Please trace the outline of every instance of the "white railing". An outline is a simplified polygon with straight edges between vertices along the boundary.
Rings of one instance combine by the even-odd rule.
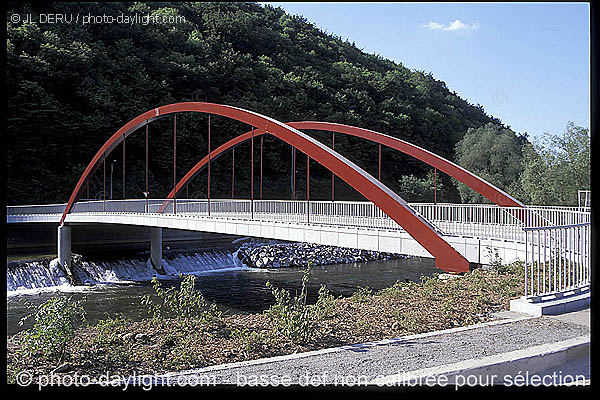
[[[6,210],[7,216],[14,215],[23,215],[46,214],[59,214],[63,213],[66,206],[66,203],[62,204],[35,205],[29,205],[7,206]]]
[[[100,213],[104,212],[157,213],[166,200],[163,213],[196,216],[210,216],[215,218],[252,219],[277,222],[314,224],[396,230],[403,229],[371,202],[329,201],[246,200],[210,199],[210,207],[207,199],[179,199],[175,200],[153,199],[133,200],[79,201],[73,207],[72,213]],[[410,203],[410,207],[443,234],[487,238],[497,238],[525,242],[524,227],[568,225],[590,222],[590,214],[577,207],[556,207],[530,206],[525,209],[514,207],[500,207],[495,205],[431,203]],[[7,215],[49,214],[58,214],[64,212],[65,204],[36,206],[7,206]]]
[[[470,204],[424,203],[410,204],[412,208],[446,234],[451,234],[484,238],[500,238],[510,240],[525,241],[523,227],[563,225],[590,222],[590,213],[582,211],[579,207],[549,207],[529,206],[525,209],[518,207],[500,207],[496,205]]]
[[[590,284],[590,208],[542,206],[529,206],[525,208],[475,204],[411,203],[410,207],[432,225],[440,234],[511,240],[525,243],[525,296],[534,301],[548,295],[556,295],[569,290],[585,287]],[[74,205],[72,213],[157,213],[163,208],[162,213],[186,217],[206,217],[254,220],[294,224],[307,223],[343,227],[357,227],[392,230],[401,230],[403,228],[371,202],[331,201],[243,200],[219,199],[176,199],[81,201]],[[60,214],[64,211],[66,204],[7,207],[7,216]]]
[[[571,290],[584,288],[590,284],[590,222],[558,226],[524,228],[526,236],[525,247],[525,296],[533,301],[539,301],[545,296],[557,296]]]
[[[169,200],[164,210],[165,213],[172,213],[181,214],[200,216],[209,216],[219,218],[251,219],[266,221],[292,223],[309,223],[313,224],[400,230],[403,228],[389,217],[374,204],[369,202],[292,201],[278,200],[246,200],[210,199],[210,212],[207,199],[195,200],[178,199],[177,201]],[[160,206],[150,207],[150,212],[158,212]]]
[[[210,199],[210,208],[208,199],[179,199],[175,200],[153,199],[145,200],[130,200],[82,201],[75,203],[72,213],[100,213],[104,212],[157,213],[165,202],[163,213],[194,216],[210,216],[215,218],[252,219],[267,221],[293,223],[310,223],[314,224],[396,230],[403,228],[390,218],[373,203],[357,201],[327,201],[249,200]],[[529,206],[525,209],[517,207],[500,207],[496,205],[483,204],[411,203],[410,207],[432,225],[438,232],[446,235],[469,236],[481,238],[497,238],[525,242],[523,227],[558,226],[585,223],[590,222],[590,213],[582,211],[577,207],[557,207]],[[49,214],[61,214],[64,210],[65,204],[36,206],[7,206],[7,215]]]

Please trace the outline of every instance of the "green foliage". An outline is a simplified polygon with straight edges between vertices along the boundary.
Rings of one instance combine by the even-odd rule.
[[[407,282],[396,281],[392,286],[382,289],[377,292],[377,295],[390,299],[394,299],[402,296],[403,292],[410,292],[411,288],[413,290],[417,287],[417,283],[411,281]]]
[[[359,287],[356,292],[354,292],[350,299],[355,302],[360,303],[368,302],[372,293],[372,289],[371,289],[367,287]]]
[[[324,285],[320,287],[316,304],[307,304],[307,299],[308,293],[307,286],[312,270],[312,262],[309,262],[307,268],[303,271],[301,292],[293,297],[287,289],[274,287],[269,281],[266,285],[271,291],[275,299],[275,303],[264,313],[273,317],[276,322],[276,331],[285,337],[295,342],[304,343],[310,340],[313,336],[317,328],[317,321],[330,317],[335,310],[335,297],[331,295]]]
[[[35,322],[33,327],[25,331],[22,338],[20,353],[26,356],[32,356],[39,353],[62,361],[64,357],[66,346],[70,343],[74,336],[75,330],[78,324],[85,322],[85,313],[81,301],[75,301],[70,297],[54,297],[43,303],[38,309],[35,314]]]
[[[417,176],[413,175],[402,176],[399,182],[398,194],[405,200],[411,202],[434,202],[434,200],[441,201],[446,195],[444,185],[441,180],[440,173],[436,179],[434,170],[429,170],[427,173],[425,178],[418,178]],[[436,188],[437,190],[437,194],[435,194]]]
[[[497,124],[489,123],[477,129],[470,128],[465,135],[456,145],[456,160],[459,165],[487,181],[497,187],[518,198],[523,196],[521,189],[519,178],[523,170],[523,162],[522,147],[525,142],[526,138],[522,136],[518,136],[512,131]],[[466,203],[480,203],[489,202],[486,198],[462,183],[458,183],[458,188],[462,201]]]
[[[91,15],[142,15],[184,17],[175,23],[125,24],[7,24],[7,99],[6,139],[8,178],[6,187],[11,204],[66,202],[73,186],[97,150],[121,126],[135,116],[160,105],[183,101],[206,101],[243,107],[282,120],[324,120],[363,126],[412,142],[444,157],[454,160],[454,146],[468,129],[498,121],[449,90],[444,83],[422,71],[415,71],[376,55],[365,53],[348,41],[322,31],[303,18],[286,14],[282,9],[250,3],[185,2],[177,3],[143,3],[103,2],[42,4],[10,3],[8,12],[36,17],[43,13]],[[177,120],[177,174],[187,171],[206,150],[207,116],[184,114]],[[264,166],[265,198],[278,198],[289,193],[289,180],[280,178],[289,174],[289,147],[267,139]],[[172,188],[172,149],[170,140],[152,140],[149,165],[151,197],[165,196]],[[144,158],[143,135],[132,135],[127,139],[126,196],[141,196],[145,183],[139,164]],[[382,179],[396,192],[402,175],[424,176],[421,162],[384,149]],[[335,147],[367,171],[377,169],[377,146],[340,137]],[[221,118],[211,119],[212,145],[217,146],[248,128],[243,124]],[[316,170],[311,177],[311,198],[328,198],[330,173]],[[214,196],[230,194],[230,173],[228,168],[211,169]],[[237,196],[249,196],[250,170],[240,168],[236,176]],[[90,197],[103,198],[102,168],[90,182]],[[172,123],[168,118],[150,124],[150,136],[170,131]],[[206,176],[201,174],[190,187],[190,195],[204,195]],[[335,187],[338,200],[361,198],[347,186]],[[236,165],[249,165],[249,151],[236,152]],[[114,181],[114,191],[119,198],[122,192],[121,178]],[[117,162],[114,174],[121,177],[123,167]],[[118,160],[119,147],[111,156]]]
[[[314,309],[316,318],[319,320],[330,318],[335,312],[337,307],[336,304],[336,297],[331,294],[325,285],[321,285],[318,292],[318,298],[315,304]]]
[[[203,321],[209,321],[220,317],[221,313],[213,302],[211,303],[206,300],[200,291],[196,290],[195,285],[195,276],[191,275],[184,275],[180,274],[180,286],[179,290],[174,287],[164,289],[159,281],[153,276],[152,283],[156,295],[160,299],[160,303],[156,304],[149,295],[144,295],[141,300],[141,304],[147,307],[147,311],[154,318],[165,317],[169,315],[173,315],[184,320],[189,319],[197,319]]]
[[[311,337],[315,330],[315,324],[311,314],[311,308],[307,304],[307,285],[312,269],[312,264],[309,262],[309,266],[304,270],[302,278],[302,287],[300,295],[292,296],[289,291],[282,288],[276,288],[269,282],[265,283],[271,291],[276,301],[266,312],[276,319],[276,330],[285,337],[293,341],[300,342],[307,342]]]
[[[416,333],[420,333],[423,328],[422,318],[421,314],[418,310],[414,310],[397,310],[393,312],[399,324],[399,328],[403,329],[410,332]]]
[[[120,335],[122,330],[127,327],[129,322],[124,316],[109,317],[107,319],[99,321],[95,326],[96,330],[96,334],[93,338],[92,343],[99,348],[103,349],[98,354],[98,362],[105,368],[112,368],[124,365],[131,361],[127,343],[121,339]]]
[[[255,331],[256,330],[242,329],[234,329],[231,333],[231,338],[240,341],[242,349],[247,356],[252,353],[260,353],[261,350],[270,343],[270,338],[268,333]]]
[[[521,178],[521,184],[527,196],[526,200],[529,204],[548,205],[578,206],[577,190],[590,190],[590,135],[589,130],[569,122],[562,135],[545,134],[541,139],[524,147],[524,168]]]
[[[487,248],[488,257],[489,261],[489,265],[493,268],[497,270],[501,268],[503,264],[502,261],[501,257],[499,256],[499,252],[497,248],[493,248],[489,246]]]
[[[94,340],[100,344],[109,344],[117,342],[119,339],[119,329],[125,326],[129,322],[126,318],[120,315],[115,317],[108,316],[107,319],[98,321],[95,327],[97,330],[97,334]]]

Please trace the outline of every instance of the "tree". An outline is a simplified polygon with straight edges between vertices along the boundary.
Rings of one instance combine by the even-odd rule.
[[[520,184],[520,177],[523,170],[523,159],[522,148],[526,140],[526,136],[517,136],[513,131],[495,123],[489,123],[477,129],[469,128],[464,136],[455,146],[457,163],[466,169],[487,181],[493,185],[517,198],[522,198],[523,194]],[[458,188],[462,201],[468,203],[475,203],[488,202],[483,196],[461,183],[458,183]]]
[[[412,71],[400,64],[362,51],[351,43],[320,30],[304,18],[288,15],[282,9],[245,2],[119,3],[115,2],[65,3],[10,3],[9,14],[31,14],[36,21],[40,14],[141,15],[184,18],[175,23],[123,24],[47,24],[7,23],[7,166],[9,173],[6,190],[9,204],[66,202],[80,174],[108,137],[133,117],[161,105],[185,101],[202,101],[227,104],[256,111],[282,121],[317,120],[351,124],[375,130],[410,142],[453,160],[455,144],[467,130],[496,120],[447,89],[444,83],[421,71]],[[171,128],[170,119],[152,121],[149,165],[151,197],[165,196],[172,189],[172,141],[164,139]],[[203,156],[206,150],[206,116],[189,117],[180,115],[177,127],[177,177]],[[289,171],[289,147],[270,144],[265,156],[265,198],[276,198],[290,186],[282,179]],[[141,196],[143,180],[134,167],[144,161],[143,135],[141,130],[127,138],[126,186],[128,194]],[[394,186],[403,175],[423,175],[418,162],[397,152],[387,152],[384,163],[395,167],[384,172]],[[212,144],[218,146],[248,128],[222,118],[213,118],[211,122]],[[214,195],[226,196],[230,189],[230,171],[221,165],[211,169]],[[342,153],[367,170],[373,164],[373,146],[361,146]],[[236,152],[236,186],[248,189],[251,176],[239,166],[249,163],[248,151]],[[90,197],[102,198],[104,184],[98,171],[90,187]],[[336,190],[336,199],[361,198],[354,190]],[[315,188],[328,185],[329,176],[313,176]],[[343,149],[346,138],[339,138],[335,150]],[[200,184],[207,174],[200,174],[195,183]]]
[[[520,178],[526,201],[531,204],[574,206],[578,203],[578,190],[590,190],[590,131],[569,121],[562,135],[554,135],[546,133],[533,144],[529,144],[524,147],[524,168]]]
[[[438,202],[445,194],[445,188],[440,179],[439,172],[437,178],[434,175],[434,171],[429,170],[425,178],[419,178],[414,175],[409,175],[403,176],[399,181],[399,187],[398,194],[405,200],[409,202],[433,202],[437,198]],[[437,185],[437,195],[434,193]]]

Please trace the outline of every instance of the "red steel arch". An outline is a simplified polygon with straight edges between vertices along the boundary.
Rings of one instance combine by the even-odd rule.
[[[323,144],[298,130],[271,118],[254,112],[235,107],[219,104],[199,102],[185,102],[162,106],[146,112],[131,120],[112,135],[96,154],[80,178],[71,195],[60,221],[61,226],[72,209],[75,202],[80,196],[86,184],[102,159],[116,146],[129,135],[140,127],[159,117],[173,113],[188,112],[197,112],[218,115],[237,120],[267,132],[303,152],[338,176],[378,207],[401,226],[436,259],[436,267],[451,272],[467,272],[469,268],[468,261],[439,236],[431,225],[412,210],[403,199],[361,168]]]
[[[526,208],[523,204],[508,194],[481,178],[467,170],[429,151],[397,138],[374,131],[362,128],[341,124],[326,122],[302,121],[300,122],[289,122],[285,124],[295,129],[310,130],[319,130],[340,133],[355,136],[378,143],[402,152],[418,159],[457,179],[482,195],[492,202],[503,207],[517,207]],[[176,196],[189,180],[203,170],[208,161],[208,154],[194,166],[188,172],[176,185],[166,199],[171,199]],[[247,132],[227,142],[211,152],[210,159],[215,160],[227,151],[251,138],[252,132]],[[255,137],[265,134],[265,130],[254,130]],[[166,201],[158,212],[162,212],[168,203]]]

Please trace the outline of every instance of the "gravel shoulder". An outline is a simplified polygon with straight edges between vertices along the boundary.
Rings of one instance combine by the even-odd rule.
[[[474,327],[462,328],[411,336],[384,341],[337,348],[286,357],[258,360],[252,362],[218,366],[166,375],[163,377],[168,383],[184,379],[221,384],[246,385],[259,385],[263,382],[308,386],[325,385],[354,385],[363,384],[379,377],[454,363],[561,341],[591,334],[589,326],[571,322],[567,319],[544,317],[492,322]]]

